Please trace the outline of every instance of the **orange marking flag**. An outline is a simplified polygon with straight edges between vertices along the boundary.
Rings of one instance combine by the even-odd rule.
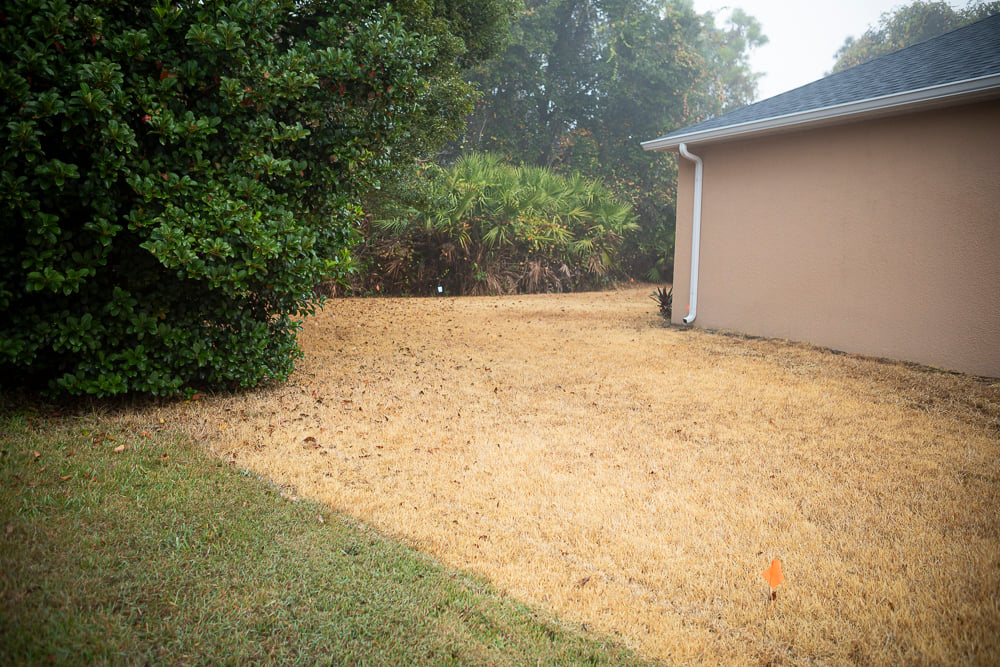
[[[769,584],[772,589],[776,589],[784,580],[781,567],[781,561],[776,558],[772,560],[772,564],[766,569],[762,573],[765,579]]]

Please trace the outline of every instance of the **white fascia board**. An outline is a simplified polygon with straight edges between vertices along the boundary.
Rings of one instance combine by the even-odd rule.
[[[769,134],[797,129],[807,125],[825,125],[856,120],[865,117],[878,117],[938,106],[945,106],[959,98],[969,102],[988,97],[1000,96],[1000,73],[982,77],[826,107],[694,132],[667,136],[641,143],[642,148],[647,151],[676,150],[681,143],[701,144],[759,134]]]

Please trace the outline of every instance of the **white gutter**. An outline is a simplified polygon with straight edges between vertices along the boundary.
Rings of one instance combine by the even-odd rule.
[[[700,143],[789,130],[806,125],[826,125],[849,121],[859,117],[878,117],[946,105],[961,97],[963,102],[998,96],[1000,92],[1000,73],[972,79],[814,109],[731,125],[659,138],[641,143],[642,148],[648,151],[667,150],[677,147],[683,143]]]
[[[702,202],[703,174],[703,162],[701,158],[689,152],[685,143],[681,143],[678,147],[681,155],[687,159],[695,163],[695,172],[692,237],[690,284],[688,315],[682,319],[685,324],[691,324],[697,316],[697,302],[699,267]]]

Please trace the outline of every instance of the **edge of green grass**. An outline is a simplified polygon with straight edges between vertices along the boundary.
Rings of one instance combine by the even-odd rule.
[[[491,588],[481,579],[448,569],[427,556],[312,502],[285,500],[273,486],[247,472],[224,465],[186,437],[155,427],[109,420],[91,411],[67,418],[34,406],[0,411],[0,662],[10,664],[63,663],[170,664],[263,663],[300,664],[637,664],[641,661],[616,641],[573,630]]]

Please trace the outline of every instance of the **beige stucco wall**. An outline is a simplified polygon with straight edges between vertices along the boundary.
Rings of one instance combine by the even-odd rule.
[[[967,106],[758,139],[687,147],[704,160],[702,246],[696,326],[804,341],[844,351],[899,359],[1000,378],[1000,100]],[[674,289],[674,322],[679,324],[688,306],[694,166],[686,159],[680,159]]]

